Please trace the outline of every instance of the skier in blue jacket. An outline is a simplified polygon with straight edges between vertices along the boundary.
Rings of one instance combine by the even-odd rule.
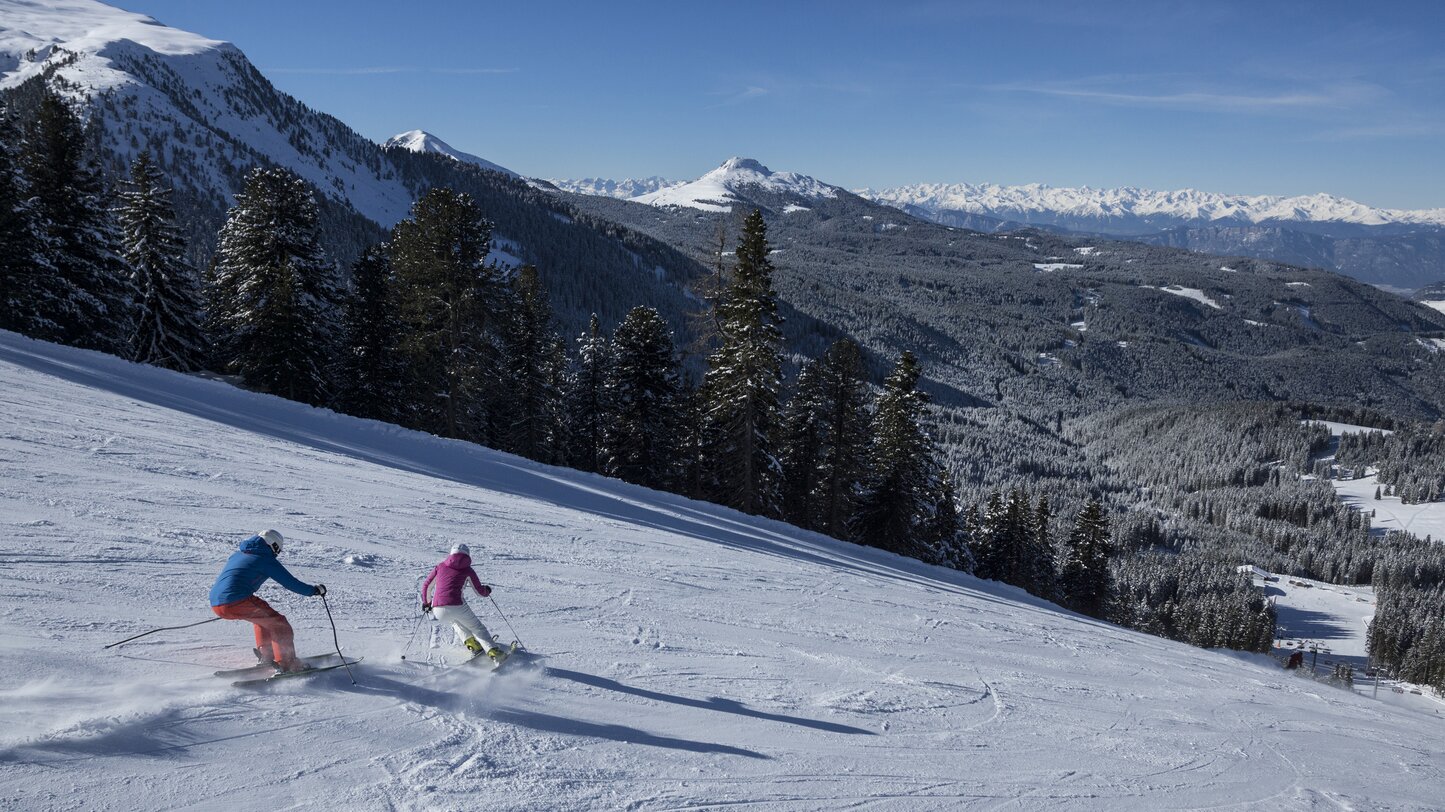
[[[282,535],[273,528],[241,541],[238,551],[231,555],[211,588],[210,601],[214,614],[226,619],[246,620],[255,625],[256,656],[262,663],[271,664],[279,671],[303,670],[304,666],[296,657],[293,631],[287,619],[254,594],[267,580],[273,580],[290,591],[306,596],[319,596],[327,594],[324,585],[309,585],[295,578],[277,559],[284,542]]]

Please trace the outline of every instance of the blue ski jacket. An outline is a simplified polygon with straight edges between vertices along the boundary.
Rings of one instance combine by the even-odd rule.
[[[235,602],[252,596],[268,579],[272,579],[285,588],[298,594],[310,596],[315,594],[315,587],[308,585],[294,577],[277,559],[270,546],[259,536],[253,536],[241,542],[238,551],[230,556],[210,590],[210,602],[213,607]]]

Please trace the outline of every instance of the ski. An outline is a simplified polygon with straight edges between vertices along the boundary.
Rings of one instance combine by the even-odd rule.
[[[249,674],[263,674],[268,675],[275,672],[274,666],[269,663],[259,663],[255,665],[240,668],[219,670],[214,672],[214,676],[225,678],[245,676]],[[297,658],[303,663],[309,666],[316,666],[330,659],[335,659],[338,655],[334,652]]]
[[[278,672],[266,677],[242,680],[232,682],[232,687],[257,687],[275,681],[291,678],[312,676],[316,674],[341,668],[359,663],[363,658],[358,658],[334,664],[307,668],[298,671]]]

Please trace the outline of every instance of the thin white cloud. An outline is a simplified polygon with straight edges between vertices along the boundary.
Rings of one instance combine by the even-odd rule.
[[[419,68],[410,66],[367,66],[363,67],[339,68],[325,67],[303,68],[268,68],[263,72],[280,74],[325,75],[372,75],[417,72]]]
[[[993,86],[998,91],[1035,94],[1091,101],[1118,106],[1183,108],[1225,112],[1254,112],[1274,110],[1337,107],[1346,101],[1342,94],[1320,93],[1247,94],[1203,92],[1136,93],[1052,85],[1012,84]]]
[[[457,75],[495,75],[517,73],[520,69],[516,67],[507,67],[503,68],[491,67],[478,67],[476,68],[441,68],[431,69],[429,72],[440,74]]]
[[[448,75],[496,75],[516,73],[521,69],[514,67],[437,68],[424,68],[416,66],[363,66],[361,67],[319,67],[297,68],[268,68],[264,72],[278,74],[323,75],[354,76],[395,74],[404,73],[424,73]]]
[[[740,91],[719,92],[710,94],[716,96],[726,96],[722,101],[710,106],[711,108],[730,106],[748,102],[769,95],[771,90],[760,86],[750,85]]]

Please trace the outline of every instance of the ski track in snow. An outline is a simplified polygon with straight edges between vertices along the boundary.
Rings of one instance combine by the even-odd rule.
[[[1016,590],[700,503],[125,362],[0,333],[0,772],[0,809],[703,809],[1437,809],[1445,722],[1298,679],[1251,659],[1194,649],[1065,613]],[[226,621],[155,635],[106,652],[100,646],[153,627],[206,620],[209,583],[239,539],[269,525],[291,540],[282,561],[305,582],[325,582],[344,650],[365,657],[351,686],[343,669],[255,690],[233,688],[209,672],[246,663],[250,626]],[[425,620],[405,663],[398,658],[416,621],[415,581],[462,539],[531,652],[494,674],[470,666],[441,671],[422,658],[461,657],[446,631],[430,651]],[[261,594],[291,619],[303,654],[332,648],[322,603],[268,585]],[[500,639],[512,639],[490,603],[473,597],[472,606]]]

